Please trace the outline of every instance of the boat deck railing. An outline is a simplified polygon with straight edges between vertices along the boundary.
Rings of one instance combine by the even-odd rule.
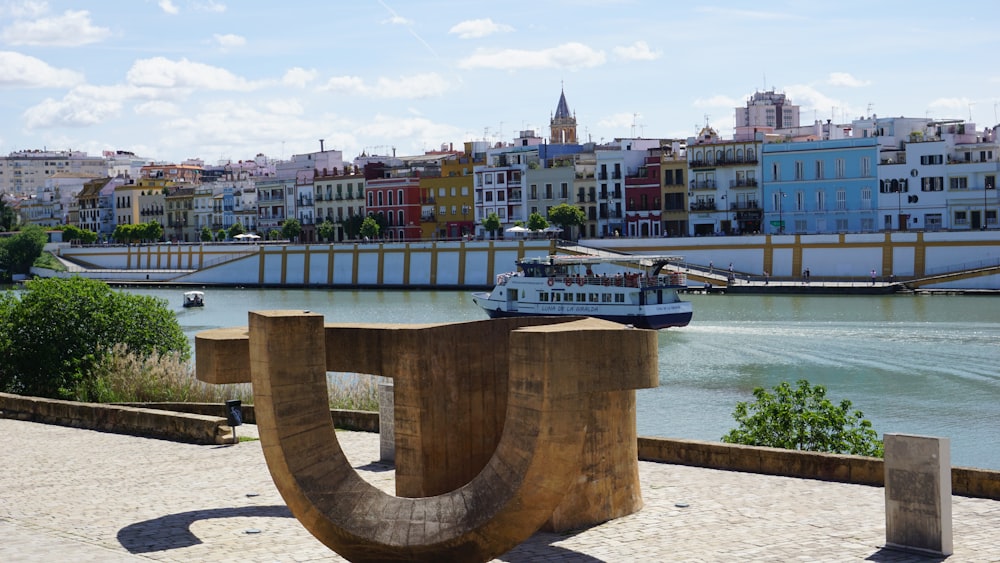
[[[674,273],[652,276],[636,273],[632,274],[598,275],[574,275],[554,276],[546,278],[549,286],[562,285],[567,287],[576,286],[626,287],[641,288],[684,287],[688,283],[685,273],[674,272]],[[505,285],[510,278],[518,275],[514,273],[499,274],[496,281],[498,285]]]

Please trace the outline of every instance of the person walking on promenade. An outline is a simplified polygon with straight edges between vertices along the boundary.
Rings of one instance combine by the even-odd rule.
[[[872,269],[870,274],[871,276],[871,284],[874,286],[876,282],[877,276],[877,271],[874,269]]]

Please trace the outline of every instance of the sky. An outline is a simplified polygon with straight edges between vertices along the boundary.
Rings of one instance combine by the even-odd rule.
[[[840,123],[869,115],[973,120],[979,129],[996,125],[1000,98],[1000,1],[972,0],[953,10],[941,2],[889,1],[651,2],[635,0],[563,0],[484,2],[365,0],[342,2],[235,0],[190,0],[68,1],[0,0],[0,154],[35,149],[86,151],[123,150],[163,163],[199,158],[207,164],[248,159],[260,154],[283,159],[324,148],[342,151],[346,161],[363,153],[413,155],[472,140],[510,141],[525,129],[545,137],[562,89],[577,120],[580,140],[599,142],[625,137],[688,139],[708,123],[725,137],[732,134],[735,110],[756,91],[777,90],[801,107],[802,123],[831,119]]]

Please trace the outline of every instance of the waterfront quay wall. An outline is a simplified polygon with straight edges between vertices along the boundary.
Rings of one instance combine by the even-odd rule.
[[[194,244],[190,245],[164,244],[109,247],[68,247],[60,249],[60,256],[86,268],[80,275],[116,281],[126,281],[130,271],[132,280],[197,285],[218,285],[312,287],[492,288],[497,274],[515,270],[515,260],[522,257],[545,256],[556,252],[556,241],[546,240],[506,240],[364,244]],[[173,277],[163,274],[175,271]]]
[[[557,253],[555,240],[499,240],[361,244],[255,244],[239,243],[165,244],[106,247],[61,247],[60,255],[92,270],[80,274],[114,281],[154,281],[210,285],[441,288],[492,287],[497,274],[514,270],[515,258]],[[873,269],[883,281],[891,276],[900,281],[1000,264],[1000,231],[969,232],[905,232],[823,235],[759,235],[665,238],[613,238],[580,240],[579,245],[613,252],[678,255],[692,265],[713,266],[723,272],[732,262],[735,272],[756,277],[768,271],[773,280],[798,279],[807,268],[813,279],[868,281]],[[1000,273],[925,285],[928,289],[957,290],[1000,290]]]
[[[638,437],[638,455],[640,460],[724,470],[841,482],[884,487],[884,461],[880,458],[804,451],[693,440],[643,437]],[[956,495],[1000,500],[1000,471],[963,467],[952,467],[952,493]]]
[[[971,231],[967,232],[898,232],[855,234],[806,235],[756,235],[634,239],[628,238],[609,238],[582,241],[588,246],[609,251],[643,254],[666,254],[683,256],[686,262],[703,266],[711,264],[720,271],[728,270],[730,262],[736,272],[756,276],[769,272],[772,279],[798,279],[804,270],[809,269],[811,277],[835,280],[869,280],[873,268],[881,280],[893,276],[899,281],[977,268],[1000,265],[1000,231]],[[983,276],[922,286],[931,289],[1000,289],[1000,275]]]

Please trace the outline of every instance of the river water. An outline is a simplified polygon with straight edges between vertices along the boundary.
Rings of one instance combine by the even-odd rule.
[[[1000,469],[1000,307],[995,296],[756,296],[688,295],[694,306],[694,319],[688,327],[659,332],[660,388],[638,391],[638,429],[640,435],[716,440],[736,425],[731,416],[736,402],[752,400],[752,389],[800,379],[824,385],[834,403],[847,398],[872,421],[876,431],[950,437],[953,465]],[[192,338],[200,329],[247,325],[247,311],[270,309],[304,309],[323,314],[328,322],[441,322],[485,319],[466,291],[395,291],[244,289],[207,289],[204,309],[182,309],[180,289],[128,290],[164,298],[175,309],[183,329]]]

